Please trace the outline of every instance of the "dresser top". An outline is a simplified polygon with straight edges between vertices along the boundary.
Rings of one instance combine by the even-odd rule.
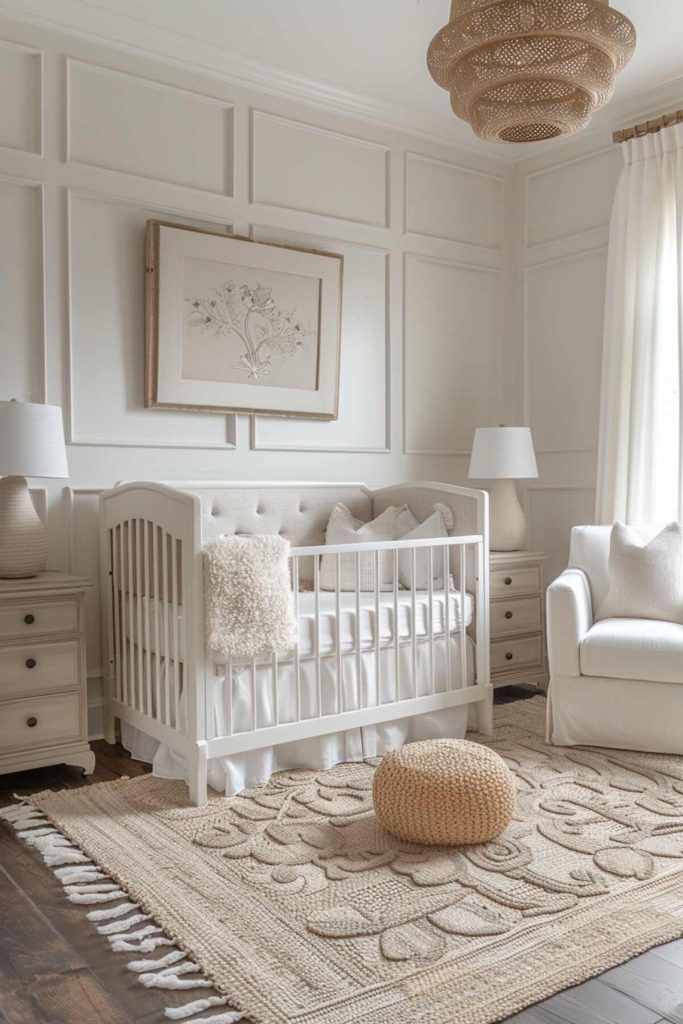
[[[514,551],[495,551],[491,550],[489,554],[490,558],[490,563],[493,567],[498,563],[512,564],[530,562],[540,562],[544,561],[546,557],[544,553],[524,550]]]
[[[0,598],[14,595],[40,592],[49,593],[68,590],[77,591],[90,588],[92,584],[87,579],[65,573],[54,571],[44,571],[33,577],[18,579],[0,579]]]

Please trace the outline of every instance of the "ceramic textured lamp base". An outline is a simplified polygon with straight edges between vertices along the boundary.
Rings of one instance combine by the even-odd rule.
[[[526,521],[524,513],[519,501],[514,481],[509,479],[496,480],[492,486],[490,496],[490,549],[494,551],[516,551],[524,548],[526,541]]]
[[[25,478],[18,476],[8,476],[0,479],[0,578],[25,578],[35,576],[46,568],[47,550],[47,541],[44,526],[35,510]]]

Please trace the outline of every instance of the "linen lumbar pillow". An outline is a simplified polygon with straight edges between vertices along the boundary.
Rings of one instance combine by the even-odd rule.
[[[401,540],[412,540],[448,537],[448,531],[442,506],[437,505],[429,517],[419,524],[409,508],[399,511],[398,518]],[[429,589],[430,566],[429,547],[415,549],[415,575],[413,579],[413,549],[399,550],[399,577],[401,585],[408,589],[425,590]],[[432,548],[432,585],[434,589],[443,589],[443,579],[444,547]]]
[[[349,544],[397,540],[399,535],[398,522],[398,508],[388,507],[375,519],[368,523],[357,520],[343,503],[337,503],[333,508],[327,527],[325,544],[330,545]],[[361,591],[374,591],[376,556],[374,551],[360,553],[359,564],[359,582]],[[356,554],[339,556],[340,591],[356,590]],[[337,555],[323,555],[321,559],[320,578],[320,590],[335,590],[337,585]],[[379,590],[393,590],[393,551],[379,551]]]
[[[670,523],[646,545],[635,530],[617,521],[612,527],[608,567],[609,589],[596,614],[596,621],[611,618],[643,618],[679,622],[683,622],[683,529],[679,523]]]

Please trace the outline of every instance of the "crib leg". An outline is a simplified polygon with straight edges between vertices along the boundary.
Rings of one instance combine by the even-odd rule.
[[[488,737],[492,736],[493,732],[493,688],[490,684],[486,684],[486,693],[484,699],[475,704],[477,711],[477,728],[479,733]]]
[[[195,806],[203,806],[208,802],[207,785],[207,745],[205,741],[196,741],[195,754],[189,765],[189,788],[190,802]]]
[[[109,701],[105,699],[103,710],[103,726],[104,738],[107,743],[112,745],[116,743],[116,717],[114,714]]]

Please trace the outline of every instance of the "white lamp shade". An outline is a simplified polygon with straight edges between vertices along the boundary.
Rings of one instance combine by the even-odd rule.
[[[474,439],[468,476],[472,479],[523,479],[539,477],[531,433],[527,427],[476,428]]]
[[[66,478],[68,473],[61,407],[15,401],[1,401],[0,406],[0,476],[20,476]]]

